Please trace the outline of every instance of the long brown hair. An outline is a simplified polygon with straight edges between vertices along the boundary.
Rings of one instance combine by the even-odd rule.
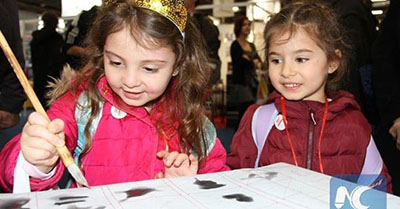
[[[189,16],[187,21],[184,38],[175,25],[165,17],[151,10],[133,6],[128,0],[121,0],[116,3],[107,5],[102,7],[90,31],[88,41],[92,56],[87,66],[78,73],[71,88],[74,92],[78,91],[80,86],[84,85],[88,86],[87,92],[92,111],[84,132],[87,139],[86,146],[80,157],[80,162],[91,149],[92,139],[89,129],[100,108],[99,103],[102,99],[97,88],[97,83],[104,74],[104,67],[103,52],[106,40],[109,35],[121,30],[126,27],[130,29],[132,37],[143,47],[151,48],[155,46],[171,47],[176,56],[175,67],[180,73],[171,79],[170,83],[163,95],[159,99],[150,112],[150,116],[156,125],[159,135],[167,133],[167,135],[178,134],[180,141],[181,151],[188,153],[191,148],[199,157],[200,162],[202,165],[206,155],[206,144],[204,138],[203,128],[205,123],[204,93],[207,86],[209,75],[209,68],[206,64],[206,56],[198,31]]]
[[[321,49],[324,51],[329,61],[338,60],[340,64],[336,71],[332,74],[329,75],[325,89],[327,93],[333,93],[340,89],[348,73],[348,63],[351,56],[351,49],[346,32],[339,21],[339,17],[335,11],[323,2],[316,0],[298,0],[286,5],[280,12],[273,16],[264,29],[265,51],[266,60],[268,60],[268,55],[272,37],[280,36],[288,31],[289,35],[288,40],[294,35],[299,28],[304,29]],[[341,56],[335,52],[340,49]]]
[[[245,21],[249,21],[250,22],[248,18],[245,16],[239,16],[234,19],[234,33],[237,38],[239,37],[244,23]]]

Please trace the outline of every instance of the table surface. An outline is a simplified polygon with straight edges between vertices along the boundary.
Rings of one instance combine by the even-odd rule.
[[[162,179],[97,186],[90,189],[84,188],[79,188],[17,194],[0,194],[0,208],[27,208],[31,209],[64,208],[96,209],[121,208],[171,208],[175,209],[202,208],[272,208],[276,209],[285,208],[330,208],[330,181],[332,177],[285,163],[279,163],[255,169],[242,169],[231,171],[176,178]],[[400,208],[400,197],[386,193],[387,208]]]

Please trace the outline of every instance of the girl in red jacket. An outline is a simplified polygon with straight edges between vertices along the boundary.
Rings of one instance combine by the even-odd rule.
[[[270,80],[276,91],[271,94],[265,106],[254,105],[249,107],[242,119],[238,130],[234,136],[230,154],[226,163],[233,169],[238,168],[263,166],[279,162],[285,162],[330,175],[351,174],[383,174],[389,183],[387,191],[391,191],[389,175],[371,136],[371,129],[367,121],[361,112],[359,106],[350,93],[338,90],[346,74],[348,59],[350,55],[349,50],[336,14],[333,10],[321,4],[315,3],[298,2],[291,4],[284,8],[267,23],[264,33],[265,43],[265,52]]]
[[[183,0],[172,1],[114,0],[104,4],[90,32],[90,48],[92,56],[88,65],[83,69],[71,81],[64,77],[53,92],[54,101],[48,112],[51,122],[47,122],[43,116],[35,112],[30,115],[22,133],[5,146],[0,155],[0,185],[7,191],[12,191],[13,187],[14,171],[17,163],[22,163],[24,171],[30,176],[30,190],[43,190],[51,188],[57,184],[65,169],[56,151],[56,146],[66,145],[76,158],[90,186],[175,176],[181,176],[229,170],[225,164],[226,153],[216,134],[214,127],[204,114],[204,94],[209,76],[209,70],[200,40],[199,33],[186,11]]]

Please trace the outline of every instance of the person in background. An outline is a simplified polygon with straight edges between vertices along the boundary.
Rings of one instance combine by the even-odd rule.
[[[5,55],[1,49],[0,51],[0,130],[6,129],[15,126],[20,120],[19,114],[26,99],[23,89]],[[25,64],[22,45],[22,41],[20,33],[18,10],[16,1],[12,0],[2,0],[0,3],[0,29],[19,62],[22,68],[24,68]]]
[[[400,159],[400,84],[398,80],[400,77],[400,1],[391,1],[384,20],[381,24],[379,34],[374,44],[373,51],[373,84],[376,95],[376,104],[378,108],[381,119],[375,136],[377,145],[381,152],[384,160],[392,177],[393,187],[393,193],[400,196],[400,172],[398,160]]]
[[[232,76],[233,90],[228,94],[233,94],[230,102],[235,102],[239,104],[237,106],[239,114],[238,117],[238,121],[240,120],[246,110],[250,105],[255,103],[258,86],[258,82],[256,74],[256,68],[261,67],[261,60],[256,50],[255,45],[247,40],[249,34],[251,30],[251,23],[246,16],[240,16],[235,19],[234,26],[234,33],[237,39],[232,42],[230,49],[231,58],[232,62]],[[238,125],[234,126],[237,128]]]
[[[63,52],[65,59],[65,64],[68,64],[72,69],[79,70],[85,66],[88,61],[90,56],[89,51],[85,49],[89,46],[86,40],[89,31],[92,26],[95,19],[97,15],[99,7],[95,5],[88,11],[84,10],[74,18],[67,30],[65,34],[65,42],[63,48]]]
[[[363,1],[365,0],[324,0],[336,10],[340,17],[339,21],[345,28],[353,49],[353,55],[350,59],[349,66],[349,73],[348,78],[344,85],[343,89],[353,94],[360,106],[362,111],[370,123],[374,126],[379,121],[377,109],[375,102],[375,95],[372,86],[372,53],[371,55],[372,45],[376,38],[377,34],[376,27],[378,22],[367,5]]]
[[[391,192],[391,179],[371,136],[371,128],[366,119],[363,115],[358,104],[350,93],[339,90],[341,82],[347,71],[350,47],[343,35],[343,29],[340,25],[336,11],[318,1],[312,2],[306,0],[292,3],[286,6],[267,23],[264,32],[266,61],[270,80],[276,91],[271,94],[265,106],[251,105],[242,118],[239,129],[234,135],[230,153],[226,162],[232,169],[264,166],[279,162],[285,162],[329,175],[368,174],[381,175],[387,179],[387,184],[375,184],[381,188],[386,186],[386,191]],[[375,182],[380,182],[381,178],[377,177],[374,182],[368,182],[368,186]],[[267,107],[275,111],[266,112]],[[269,120],[273,122],[268,126]]]
[[[91,186],[168,177],[191,175],[229,170],[226,164],[226,152],[216,134],[215,128],[205,115],[204,100],[205,95],[199,94],[207,88],[209,70],[198,32],[184,6],[183,0],[171,1],[159,1],[153,4],[143,0],[115,0],[103,5],[90,32],[91,60],[83,70],[67,72],[78,74],[72,78],[64,74],[53,93],[54,101],[47,113],[52,122],[47,121],[41,114],[34,112],[30,115],[22,133],[9,142],[0,153],[0,186],[10,193],[14,182],[13,171],[16,165],[18,156],[22,155],[20,163],[24,163],[24,171],[30,175],[30,185],[33,191],[50,189],[59,181],[65,169],[56,151],[56,146],[66,145],[70,151],[74,151],[77,163],[84,171],[86,179]]]
[[[54,13],[48,12],[44,12],[41,18],[44,23],[44,27],[42,29],[34,31],[32,34],[32,40],[30,44],[31,48],[32,65],[33,73],[33,78],[34,90],[37,96],[43,107],[48,108],[48,101],[45,97],[49,89],[48,89],[47,85],[52,79],[59,78],[63,65],[64,59],[63,61],[62,49],[64,41],[63,38],[56,30],[58,23],[58,17]]]
[[[219,30],[217,26],[213,22],[211,18],[195,10],[200,1],[198,0],[185,0],[185,7],[187,8],[188,12],[193,18],[201,34],[208,53],[209,64],[211,68],[211,72],[210,83],[212,85],[216,84],[220,80],[221,74],[221,61],[218,53],[219,47],[220,49],[221,42],[219,38]]]

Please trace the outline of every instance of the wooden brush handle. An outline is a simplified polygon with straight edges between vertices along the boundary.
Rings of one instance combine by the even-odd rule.
[[[24,90],[31,102],[35,110],[44,116],[50,123],[50,120],[34,91],[27,79],[20,65],[8,44],[2,32],[0,30],[0,45],[3,50],[15,73],[24,89]],[[56,148],[61,159],[66,167],[78,184],[80,184],[90,188],[83,174],[75,163],[70,152],[65,145]]]
[[[44,109],[34,91],[28,80],[25,75],[19,63],[7,42],[3,34],[0,29],[0,45],[3,50],[5,55],[10,63],[13,69],[23,88],[28,98],[31,102],[35,110],[44,116],[50,121]]]
[[[2,32],[0,30],[0,44],[8,60],[12,66],[15,73],[20,82],[23,87],[24,90],[31,102],[36,112],[38,112],[44,116],[50,123],[50,120],[34,91],[28,80],[25,75],[20,65],[11,49],[8,44]],[[57,147],[57,151],[58,151],[61,157],[61,158],[66,165],[70,165],[73,160],[70,153],[66,147],[65,146],[65,145],[61,147]]]

